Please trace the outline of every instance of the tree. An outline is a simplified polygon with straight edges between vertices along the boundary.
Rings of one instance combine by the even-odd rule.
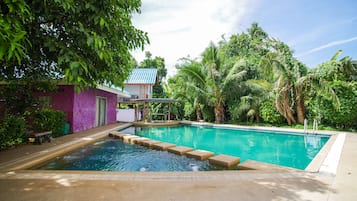
[[[32,17],[29,11],[29,7],[24,0],[14,1],[9,0],[5,0],[0,3],[0,57],[0,63],[21,63],[21,59],[24,55],[26,50],[25,46],[29,44],[26,36],[26,32],[24,26],[26,20]]]
[[[1,2],[1,20],[9,20],[3,15],[9,13],[19,22],[19,28],[12,30],[5,29],[6,24],[1,27],[0,33],[6,33],[1,35],[1,41],[13,41],[9,44],[19,45],[12,51],[18,62],[7,58],[11,58],[11,51],[5,52],[0,61],[1,68],[0,73],[2,79],[12,80],[17,78],[30,79],[57,78],[64,78],[67,82],[84,87],[95,86],[99,84],[108,84],[121,85],[130,71],[129,65],[131,60],[130,50],[143,47],[149,41],[146,33],[134,27],[131,22],[131,15],[136,12],[140,12],[141,0],[120,1],[106,0],[101,1],[89,0],[80,0],[76,1],[70,0],[27,0],[21,1],[20,6],[11,9],[12,1]],[[18,32],[17,40],[12,40],[5,37],[13,32]],[[0,49],[5,48],[7,44],[1,44]],[[19,8],[20,14],[15,14]],[[25,43],[27,37],[29,44]],[[23,17],[28,15],[32,17]]]
[[[207,105],[207,94],[205,86],[206,84],[206,75],[203,70],[202,66],[199,62],[192,60],[186,59],[186,61],[185,65],[181,66],[179,73],[179,76],[183,81],[185,89],[185,94],[183,95],[192,100],[189,102],[193,103],[193,107],[195,111],[196,116],[196,120],[199,121],[204,119],[202,112],[203,108]]]
[[[299,79],[307,74],[307,68],[300,62],[292,56],[292,52],[289,47],[285,44],[281,42],[276,40],[272,40],[272,43],[275,50],[274,52],[272,51],[262,58],[261,62],[261,66],[264,70],[269,80],[271,76],[275,81],[274,86],[275,96],[276,94],[275,103],[276,107],[280,114],[282,114],[287,121],[289,125],[294,124],[298,121],[299,123],[303,124],[304,122],[306,107],[305,109],[304,96],[304,92],[302,86],[297,83]],[[295,115],[296,112],[297,118]]]
[[[308,99],[308,104],[310,111],[310,115],[320,120],[325,124],[341,128],[357,128],[357,116],[355,109],[357,106],[357,64],[348,57],[344,57],[341,59],[337,59],[342,53],[341,49],[328,61],[324,62],[313,69],[309,74],[312,77],[319,80],[319,84],[310,88],[309,93],[310,99]]]
[[[216,46],[211,43],[209,47],[202,53],[203,57],[202,61],[204,68],[205,72],[207,72],[206,85],[207,90],[209,99],[208,102],[214,107],[215,121],[216,123],[220,123],[225,120],[224,106],[225,100],[227,93],[231,93],[234,89],[230,89],[228,88],[235,85],[229,85],[233,82],[238,82],[246,73],[246,71],[238,71],[239,67],[246,65],[246,61],[243,59],[238,60],[232,68],[225,68],[222,60],[218,56],[218,50]]]

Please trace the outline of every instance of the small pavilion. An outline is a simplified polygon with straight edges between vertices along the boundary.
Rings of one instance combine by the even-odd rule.
[[[121,104],[132,105],[135,110],[135,120],[136,122],[139,118],[140,119],[137,115],[141,112],[142,112],[142,118],[152,123],[153,117],[162,117],[161,120],[164,121],[170,121],[171,119],[171,104],[176,101],[172,100],[174,99],[162,98],[145,98],[143,99],[124,99],[118,100],[118,104],[120,105]],[[168,111],[155,112],[151,111],[151,105],[154,103],[164,103],[168,104]]]

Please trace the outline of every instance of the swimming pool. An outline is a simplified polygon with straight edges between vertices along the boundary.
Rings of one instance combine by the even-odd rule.
[[[211,151],[217,154],[225,154],[240,157],[242,163],[248,159],[300,169],[305,169],[331,136],[327,135],[315,135],[310,134],[306,135],[299,133],[289,133],[277,131],[273,131],[249,129],[240,129],[225,127],[199,126],[189,125],[182,125],[173,127],[130,127],[120,131],[121,132],[127,133],[175,144],[178,146],[184,146]]]
[[[181,156],[164,151],[152,150],[142,146],[125,143],[122,140],[110,138],[104,138],[92,144],[85,146],[73,152],[57,158],[39,167],[34,167],[31,169],[54,170],[85,170],[108,171],[197,171],[218,170],[223,169],[210,164],[206,161],[199,161],[194,159]]]

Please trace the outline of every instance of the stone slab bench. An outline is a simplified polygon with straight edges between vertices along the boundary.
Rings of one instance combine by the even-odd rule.
[[[188,152],[193,151],[193,148],[191,148],[183,146],[178,146],[174,147],[168,148],[168,152],[174,153],[179,155],[183,155]]]
[[[161,143],[157,143],[152,145],[152,148],[160,150],[164,150],[164,151],[168,149],[169,148],[177,146],[174,144],[163,142]]]
[[[235,157],[227,155],[220,154],[222,155],[219,155],[208,158],[209,163],[215,165],[223,167],[230,168],[234,166],[235,166],[240,163],[240,159],[239,157]]]
[[[214,153],[212,152],[207,151],[203,150],[196,150],[188,152],[185,154],[187,157],[194,158],[201,160],[205,160],[209,158],[210,157],[214,156]]]
[[[51,137],[52,131],[45,131],[47,132],[35,133],[34,133],[28,136],[28,141],[31,142],[33,141],[34,144],[40,144],[38,145],[42,144],[42,142],[46,141],[51,142]]]

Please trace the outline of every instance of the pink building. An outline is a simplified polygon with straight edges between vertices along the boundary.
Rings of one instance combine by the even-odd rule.
[[[73,85],[59,85],[56,92],[42,93],[37,94],[38,98],[43,101],[53,109],[64,111],[67,116],[67,121],[70,125],[70,132],[77,132],[104,125],[114,123],[116,122],[117,97],[130,97],[119,90],[103,86],[82,90],[80,93],[76,92]]]

